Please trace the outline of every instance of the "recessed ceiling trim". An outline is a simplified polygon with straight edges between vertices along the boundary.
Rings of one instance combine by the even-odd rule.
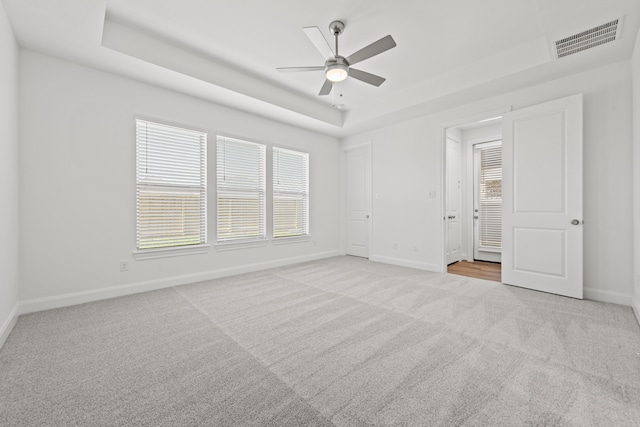
[[[581,32],[553,42],[555,57],[558,59],[617,40],[620,38],[620,34],[622,18],[618,18],[611,21]]]
[[[198,80],[202,82],[217,86],[254,99],[333,126],[342,127],[344,122],[343,113],[335,109],[253,76],[240,70],[228,66],[182,46],[178,43],[147,31],[133,23],[106,12],[104,20],[101,46],[137,59]]]

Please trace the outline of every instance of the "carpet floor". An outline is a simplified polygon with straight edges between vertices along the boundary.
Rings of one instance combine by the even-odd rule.
[[[0,425],[157,426],[209,425],[216,426],[359,426],[372,425],[459,426],[625,426],[640,425],[640,329],[629,307],[560,297],[467,277],[433,273],[376,263],[353,257],[339,257],[20,316],[0,353]]]

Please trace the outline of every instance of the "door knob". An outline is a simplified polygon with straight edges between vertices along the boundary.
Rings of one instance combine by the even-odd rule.
[[[571,219],[571,224],[574,225],[579,225],[581,221],[577,219],[573,219],[572,221]]]
[[[369,217],[368,213],[366,216],[367,220]]]

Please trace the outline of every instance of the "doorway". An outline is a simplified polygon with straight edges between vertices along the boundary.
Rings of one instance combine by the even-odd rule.
[[[498,139],[502,139],[502,168],[501,283],[581,299],[584,293],[583,276],[582,180],[583,154],[583,104],[582,93],[506,112],[499,118],[504,134]],[[467,244],[462,246],[471,262],[469,238],[471,228],[466,228]],[[470,203],[467,195],[465,208],[461,209],[462,215],[468,215]],[[467,165],[469,161],[469,142],[463,136],[462,141],[466,143]],[[464,131],[465,126],[458,126],[458,130]],[[442,227],[445,235],[448,228]],[[476,122],[480,124],[490,120]]]
[[[502,132],[501,117],[495,117],[447,128],[445,132],[445,171],[444,206],[445,236],[445,260],[448,273],[480,278],[487,280],[501,281],[501,166],[501,146]]]

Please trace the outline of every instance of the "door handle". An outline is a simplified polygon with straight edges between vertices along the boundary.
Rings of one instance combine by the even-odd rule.
[[[572,221],[571,219],[571,224],[574,225],[578,225],[582,222],[581,221],[577,219],[573,219]]]

